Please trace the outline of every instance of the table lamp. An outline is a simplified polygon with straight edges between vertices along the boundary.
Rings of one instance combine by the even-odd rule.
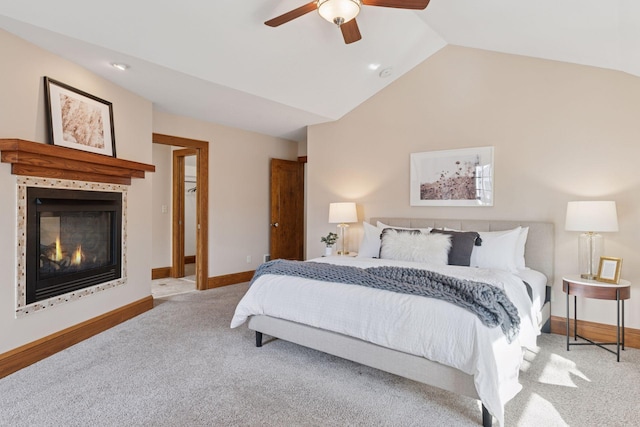
[[[570,201],[567,206],[565,230],[570,231],[578,231],[582,232],[579,239],[579,265],[581,278],[590,279],[592,280],[596,278],[596,272],[603,247],[603,237],[598,232],[614,232],[618,231],[618,226],[616,205],[614,201]]]
[[[346,249],[346,230],[349,226],[348,223],[353,223],[357,222],[357,215],[356,204],[353,202],[340,202],[338,203],[330,203],[329,212],[329,223],[338,223],[339,234],[340,238],[340,249],[337,253],[340,255],[348,255],[349,253]]]

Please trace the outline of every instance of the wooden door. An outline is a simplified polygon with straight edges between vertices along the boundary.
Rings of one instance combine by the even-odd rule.
[[[270,235],[270,251],[271,259],[280,259],[303,260],[304,210],[304,163],[277,159],[271,159],[271,190]]]

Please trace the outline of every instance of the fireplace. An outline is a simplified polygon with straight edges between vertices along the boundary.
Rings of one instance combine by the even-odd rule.
[[[25,261],[26,279],[26,305],[121,278],[122,274],[122,192],[91,191],[38,187],[27,187],[26,198],[26,257]]]

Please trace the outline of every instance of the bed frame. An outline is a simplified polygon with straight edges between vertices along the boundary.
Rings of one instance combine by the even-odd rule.
[[[285,320],[262,315],[250,317],[248,327],[256,332],[256,346],[261,347],[264,334],[330,354],[403,377],[479,400],[475,387],[473,376],[448,366],[418,356],[412,355],[340,334]],[[544,332],[549,332],[550,324],[550,287],[553,282],[554,238],[554,225],[550,223],[522,221],[458,220],[443,219],[371,218],[371,224],[379,221],[392,226],[417,228],[436,227],[445,227],[462,230],[485,231],[497,231],[513,229],[518,226],[529,227],[529,232],[525,250],[526,265],[545,274],[549,280],[547,284],[547,297],[541,313],[541,324]],[[492,416],[482,404],[482,426],[488,427],[492,426]]]

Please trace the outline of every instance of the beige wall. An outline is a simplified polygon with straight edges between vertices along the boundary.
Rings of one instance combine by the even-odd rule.
[[[322,249],[319,238],[335,227],[327,223],[328,203],[335,201],[357,201],[361,220],[376,216],[405,216],[442,218],[517,219],[551,221],[556,224],[555,271],[553,315],[565,316],[564,295],[561,290],[561,276],[577,272],[577,233],[563,231],[566,205],[569,200],[616,200],[621,231],[605,235],[605,253],[624,258],[622,277],[634,282],[631,299],[627,306],[627,325],[640,329],[640,252],[637,247],[640,236],[640,174],[637,169],[640,158],[640,79],[621,72],[452,46],[448,46],[337,122],[310,127],[308,134],[308,203],[307,256],[320,256]],[[479,146],[495,146],[495,206],[480,208],[410,207],[409,202],[409,154],[415,152]],[[615,303],[587,300],[581,305],[580,316],[592,321],[615,324]],[[359,238],[353,238],[351,247],[356,251]],[[357,225],[352,229],[354,237],[362,231]]]
[[[151,164],[151,133],[152,111],[151,103],[90,73],[86,70],[36,47],[0,29],[0,53],[3,65],[0,71],[0,138],[18,138],[43,143],[47,141],[43,76],[48,76],[112,102],[113,106],[117,154],[121,158]],[[0,260],[0,353],[33,341],[150,295],[151,241],[151,227],[149,222],[151,198],[151,179],[135,179],[129,190],[128,205],[128,281],[125,285],[100,292],[73,302],[63,304],[17,319],[15,318],[16,252],[16,182],[8,164],[0,164],[0,193],[4,205],[0,212],[0,231],[2,250]]]
[[[269,167],[271,158],[296,160],[298,151],[298,144],[294,142],[215,124],[169,114],[164,112],[153,111],[153,132],[206,141],[209,141],[209,277],[252,270],[258,267],[262,260],[263,255],[269,253]],[[154,247],[165,244],[170,245],[170,228],[163,237],[154,233]],[[153,206],[154,213],[159,211],[159,206]],[[246,262],[247,255],[251,257],[251,263]]]

